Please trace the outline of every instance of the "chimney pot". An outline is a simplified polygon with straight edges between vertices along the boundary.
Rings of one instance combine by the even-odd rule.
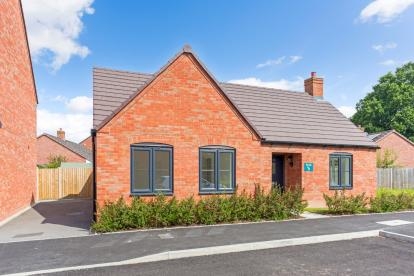
[[[65,131],[62,130],[62,128],[59,128],[58,132],[57,130],[57,137],[63,140],[65,140]]]
[[[317,77],[316,72],[311,72],[311,74],[310,78],[309,78],[304,81],[305,91],[306,92],[310,95],[316,98],[321,99],[323,98],[323,78]]]

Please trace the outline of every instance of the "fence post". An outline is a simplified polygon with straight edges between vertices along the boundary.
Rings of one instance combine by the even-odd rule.
[[[39,200],[39,169],[36,165],[36,197],[35,202],[38,202]]]
[[[60,167],[58,167],[58,199],[62,198],[63,197],[62,182],[62,168]]]

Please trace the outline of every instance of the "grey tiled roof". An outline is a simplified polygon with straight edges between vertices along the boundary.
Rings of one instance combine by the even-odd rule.
[[[94,68],[93,73],[93,127],[95,128],[124,102],[140,87],[153,76],[151,74],[135,73],[125,71],[121,71],[99,68]]]
[[[63,146],[77,154],[89,161],[92,162],[92,151],[91,151],[82,145],[71,141],[61,139],[61,138],[45,133],[40,136],[45,136],[49,138],[59,144]]]
[[[318,100],[306,93],[227,83],[218,83],[226,95],[235,105],[242,114],[259,133],[266,142],[293,143],[352,146],[377,147],[364,133],[327,101]],[[93,75],[93,106],[94,128],[98,127],[106,118],[110,116],[141,87],[152,78],[153,74],[136,73],[99,68],[94,68]]]
[[[373,133],[368,135],[368,138],[375,142],[379,141],[380,140],[390,133],[394,132],[392,131],[394,130],[388,130],[386,131],[379,132],[377,133]]]

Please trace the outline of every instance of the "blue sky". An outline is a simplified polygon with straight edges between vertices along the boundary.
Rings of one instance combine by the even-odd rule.
[[[319,0],[307,1],[212,1],[144,1],[74,0],[69,1],[39,0],[24,0],[23,4],[28,32],[39,99],[38,112],[38,133],[47,132],[54,134],[58,127],[65,128],[68,139],[79,141],[88,136],[92,123],[92,70],[93,66],[144,72],[155,72],[185,44],[189,44],[218,80],[275,87],[303,91],[303,81],[313,70],[325,78],[325,98],[347,115],[351,114],[357,101],[365,96],[381,75],[393,70],[404,62],[414,60],[414,0],[387,0],[365,1],[360,0],[326,1]]]

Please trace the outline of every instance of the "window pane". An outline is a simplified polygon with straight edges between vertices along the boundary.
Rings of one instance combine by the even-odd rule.
[[[341,185],[344,186],[351,186],[350,176],[351,162],[351,158],[349,157],[342,157],[341,160]]]
[[[330,186],[334,187],[338,187],[339,185],[339,158],[337,157],[330,157]]]
[[[213,189],[216,187],[215,184],[215,152],[203,152],[203,151],[199,154],[201,154],[201,179],[200,188],[203,189]]]
[[[150,184],[150,174],[149,170],[150,166],[150,153],[149,151],[141,150],[133,150],[134,176],[133,190],[149,190]]]
[[[230,152],[221,152],[219,153],[220,159],[220,172],[219,189],[232,189],[232,179],[233,171],[232,173],[233,163],[233,154]]]
[[[165,151],[155,150],[154,153],[154,186],[154,190],[170,190],[171,173],[170,170],[170,151]]]

